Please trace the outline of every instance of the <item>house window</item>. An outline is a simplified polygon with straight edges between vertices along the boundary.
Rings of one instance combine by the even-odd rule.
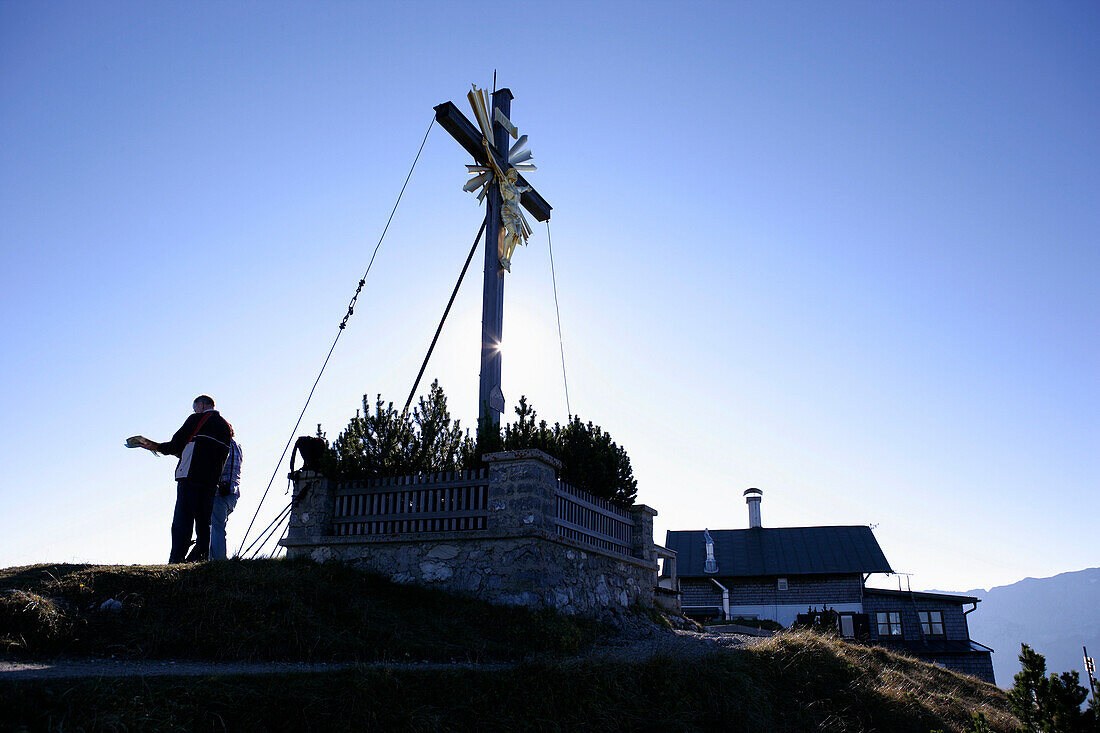
[[[878,634],[880,637],[885,636],[900,636],[902,632],[900,617],[900,612],[877,612],[877,618]]]
[[[944,629],[941,611],[918,611],[923,634],[928,635],[944,635]]]
[[[777,589],[780,591],[784,591],[788,590],[788,582],[787,578],[777,578]]]
[[[840,628],[842,637],[847,638],[855,638],[855,633],[854,614],[840,614]]]

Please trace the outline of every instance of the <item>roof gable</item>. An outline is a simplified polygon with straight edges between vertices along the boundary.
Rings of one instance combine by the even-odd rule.
[[[671,531],[667,532],[666,547],[677,552],[677,574],[682,577],[705,577],[774,576],[814,574],[893,572],[868,526],[850,526],[763,528],[710,531],[719,571],[709,574],[703,571],[706,554],[703,530]]]

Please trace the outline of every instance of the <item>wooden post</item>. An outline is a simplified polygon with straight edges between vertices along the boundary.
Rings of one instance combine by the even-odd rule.
[[[489,186],[487,197],[481,364],[479,391],[479,428],[499,429],[500,417],[505,407],[501,387],[501,359],[500,346],[502,337],[504,269],[500,264],[501,213],[501,197],[496,181]],[[490,166],[494,161],[503,170],[508,170],[509,134],[496,120],[495,109],[499,109],[504,117],[510,119],[510,103],[514,97],[508,89],[494,91],[489,112],[496,154],[489,154],[484,144],[481,130],[473,125],[450,101],[435,106],[436,121],[482,166]],[[527,189],[522,194],[520,204],[539,222],[549,221],[552,206],[519,174],[517,181],[518,187]]]
[[[501,350],[504,297],[504,268],[500,265],[499,243],[501,232],[501,194],[495,182],[490,187],[488,198],[484,272],[481,362],[479,393],[479,425],[492,429],[499,428],[501,413],[504,407],[501,389]],[[507,132],[502,125],[495,121],[495,113],[491,112],[495,148],[506,158],[510,146]],[[501,89],[493,93],[492,104],[494,109],[499,108],[506,119],[510,114],[510,103],[513,97],[509,89]]]

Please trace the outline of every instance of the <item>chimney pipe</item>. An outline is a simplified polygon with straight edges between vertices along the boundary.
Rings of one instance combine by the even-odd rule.
[[[757,488],[748,488],[743,494],[746,498],[746,502],[748,506],[749,518],[749,528],[761,528],[761,520],[760,505],[763,492]]]

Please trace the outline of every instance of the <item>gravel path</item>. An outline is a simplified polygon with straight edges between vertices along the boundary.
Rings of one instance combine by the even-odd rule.
[[[83,658],[45,661],[0,661],[0,681],[97,677],[156,676],[203,676],[244,674],[311,673],[350,669],[439,670],[469,669],[474,670],[508,669],[516,665],[504,663],[447,663],[415,662],[339,663],[225,662],[128,660],[104,658]],[[558,662],[643,662],[657,655],[689,659],[724,650],[736,649],[756,641],[753,637],[731,634],[700,633],[685,631],[666,631],[646,635],[641,638],[610,640],[577,657]]]

